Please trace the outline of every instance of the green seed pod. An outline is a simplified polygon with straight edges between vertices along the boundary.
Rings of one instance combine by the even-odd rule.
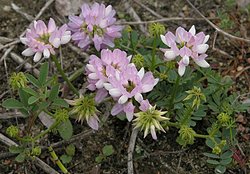
[[[41,148],[38,146],[37,146],[33,148],[31,152],[31,155],[34,156],[39,156],[41,153]]]
[[[136,54],[132,59],[132,63],[134,63],[138,69],[142,68],[144,65],[144,57],[140,54]]]
[[[165,26],[159,23],[153,23],[149,25],[149,32],[151,36],[155,37],[160,36],[160,35],[165,33]]]
[[[59,109],[55,112],[54,117],[55,119],[62,122],[66,121],[69,117],[69,114],[68,110],[64,109]]]

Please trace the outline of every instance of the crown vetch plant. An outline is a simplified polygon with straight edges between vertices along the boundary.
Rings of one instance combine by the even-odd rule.
[[[208,157],[207,163],[215,165],[215,173],[224,173],[232,161],[233,152],[237,144],[234,113],[245,111],[250,106],[239,102],[236,94],[229,90],[232,80],[228,77],[222,77],[209,67],[209,63],[204,59],[208,57],[206,52],[209,47],[207,43],[210,36],[201,32],[197,33],[194,25],[187,31],[181,27],[177,27],[175,35],[170,31],[166,32],[165,27],[158,23],[149,25],[150,37],[142,36],[130,27],[126,28],[122,31],[123,27],[116,24],[115,11],[110,4],[107,8],[104,4],[95,3],[92,5],[84,4],[81,8],[80,16],[69,16],[69,25],[65,24],[58,28],[51,17],[47,27],[42,20],[34,21],[26,32],[26,36],[20,40],[29,47],[21,53],[26,56],[34,56],[34,62],[40,61],[43,57],[47,58],[51,57],[59,73],[52,76],[49,72],[49,66],[54,67],[46,62],[40,65],[40,74],[37,79],[32,74],[14,73],[10,78],[9,82],[14,92],[18,93],[19,99],[10,98],[4,101],[1,105],[8,109],[18,109],[28,119],[24,134],[20,134],[20,127],[13,125],[7,128],[6,133],[20,142],[20,146],[10,147],[11,152],[17,154],[16,161],[21,162],[31,157],[41,155],[41,150],[39,140],[51,132],[58,132],[61,137],[66,140],[70,139],[73,133],[73,126],[70,119],[76,119],[82,123],[86,121],[93,130],[98,130],[104,123],[97,105],[103,102],[110,102],[114,105],[110,111],[111,115],[124,115],[130,123],[131,120],[134,129],[138,129],[144,132],[144,138],[150,133],[153,139],[157,140],[157,135],[161,132],[166,133],[170,127],[175,127],[179,135],[176,140],[182,147],[195,143],[196,138],[204,138],[209,149],[203,154]],[[67,76],[57,58],[56,50],[62,45],[68,43],[71,39],[82,49],[90,48],[92,41],[97,51],[91,55],[84,72],[87,78],[88,84],[87,88],[91,94],[80,94]],[[51,145],[48,149],[53,159],[57,159],[56,163],[64,173],[69,173],[63,163],[69,163],[75,153],[75,148],[70,152],[61,156],[61,163]],[[39,116],[43,113],[53,121],[46,129],[35,135],[31,130],[37,123]],[[70,100],[62,98],[59,94],[60,86],[57,80],[59,74],[61,75],[73,93]],[[103,152],[95,159],[99,164],[114,152],[113,146],[109,145],[104,148]],[[178,69],[175,68],[175,58],[178,62]],[[205,124],[201,121],[205,118],[209,122]],[[195,63],[190,62],[190,57]]]

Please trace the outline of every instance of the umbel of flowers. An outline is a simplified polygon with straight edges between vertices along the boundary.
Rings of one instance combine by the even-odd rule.
[[[28,46],[28,48],[21,53],[25,56],[30,56],[34,55],[34,59],[33,57],[34,62],[38,62],[42,57],[49,58],[51,54],[55,56],[55,49],[59,48],[60,45],[65,44],[69,42],[71,38],[71,32],[67,30],[67,25],[65,24],[59,28],[56,26],[55,22],[51,17],[48,24],[48,26],[41,20],[35,21],[31,24],[30,28],[26,31],[25,37],[21,38],[20,39],[22,43]]]
[[[134,112],[135,107],[133,103],[136,101],[140,103],[143,99],[142,94],[151,91],[158,81],[158,79],[153,77],[153,74],[150,72],[145,72],[144,68],[142,68],[138,71],[136,67],[132,62],[130,64],[131,56],[127,56],[127,53],[118,49],[116,49],[113,51],[107,49],[101,51],[101,57],[99,58],[93,54],[90,58],[89,64],[87,64],[86,69],[89,84],[87,88],[93,91],[97,89],[96,100],[97,102],[101,102],[108,94],[117,102],[112,109],[111,112],[112,115],[116,115],[123,111],[126,113],[126,117],[130,122],[133,118]]]
[[[81,48],[86,49],[92,43],[94,43],[94,45],[97,51],[100,51],[100,49],[107,48],[107,46],[111,47],[115,47],[113,42],[115,38],[117,38],[121,37],[121,31],[123,27],[118,25],[113,25],[116,21],[115,14],[116,13],[113,9],[111,5],[107,6],[106,8],[104,4],[102,4],[94,3],[91,7],[87,4],[83,4],[81,8],[81,12],[79,16],[69,16],[69,20],[70,20],[69,24],[70,29],[73,33],[72,36],[72,40]]]
[[[180,27],[179,26],[176,30],[176,34],[175,35],[171,32],[167,32],[165,36],[161,34],[161,39],[163,43],[167,45],[170,48],[166,49],[161,49],[164,53],[165,59],[168,61],[173,60],[178,56],[182,57],[178,63],[179,65],[178,72],[181,77],[185,72],[186,66],[188,66],[190,57],[191,57],[196,64],[201,67],[207,68],[209,65],[206,61],[205,59],[207,56],[206,52],[209,46],[205,43],[209,40],[209,35],[205,35],[202,31],[196,34],[196,31],[195,26],[192,26],[188,32],[184,28]]]

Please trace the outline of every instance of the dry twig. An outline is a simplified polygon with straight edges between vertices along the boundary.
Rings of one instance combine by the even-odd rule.
[[[127,0],[123,0],[122,3],[124,3],[125,9],[125,11],[127,11],[131,17],[135,19],[137,22],[141,22],[141,20],[137,13],[136,13],[134,9]],[[139,29],[144,33],[146,33],[146,31],[145,27],[141,24],[139,24]]]
[[[164,18],[164,17],[157,13],[153,10],[148,7],[139,1],[135,0],[132,0],[143,8],[148,11],[153,15],[158,18]]]
[[[133,154],[136,141],[137,136],[139,131],[138,129],[133,129],[130,139],[129,143],[128,152],[128,160],[127,164],[128,168],[128,174],[134,174],[133,163]]]
[[[29,21],[30,21],[30,22],[34,20],[34,17],[22,11],[20,7],[19,7],[14,3],[12,1],[11,5],[12,9],[16,12],[21,15]]]
[[[229,38],[235,40],[243,42],[250,43],[250,40],[248,39],[238,37],[228,33],[221,29],[213,23],[202,14],[189,0],[186,0],[186,1],[195,11],[196,12],[203,18],[204,18],[205,21],[219,33],[220,33]]]
[[[202,21],[205,19],[203,18],[199,18],[183,17],[171,17],[167,18],[163,18],[155,20],[146,21],[130,22],[120,22],[116,24],[123,25],[138,25],[145,24],[154,23],[161,22],[176,21],[183,21],[187,20],[192,21]],[[206,19],[212,20],[216,20],[219,18],[208,18]]]

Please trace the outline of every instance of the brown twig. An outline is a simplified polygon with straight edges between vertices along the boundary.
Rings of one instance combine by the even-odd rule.
[[[13,39],[6,37],[0,36],[0,43],[4,44],[5,43],[12,42],[13,40]]]
[[[0,115],[0,119],[7,119],[16,118],[20,118],[18,117],[23,118],[24,116],[19,112],[4,112],[6,113],[1,113]]]
[[[153,10],[148,7],[139,1],[135,0],[133,0],[133,1],[149,12],[153,15],[158,18],[164,18],[164,17],[157,13]]]
[[[14,3],[12,1],[11,5],[12,9],[16,12],[21,15],[29,21],[30,21],[30,22],[34,20],[34,17],[22,11],[20,7],[19,7]]]
[[[183,17],[168,17],[170,18],[165,18],[154,20],[147,21],[131,22],[120,22],[116,24],[123,25],[136,25],[145,24],[154,23],[161,22],[176,21],[186,21],[184,20],[193,21],[202,21],[205,19],[203,18],[199,18]],[[208,19],[212,20],[216,20],[219,18],[208,18]]]
[[[228,33],[221,29],[213,23],[202,14],[189,0],[186,0],[186,1],[195,11],[196,12],[212,27],[219,33],[220,33],[229,38],[235,40],[243,42],[250,43],[250,40],[248,39],[238,37]]]
[[[128,160],[127,164],[128,168],[128,174],[134,174],[133,163],[133,154],[136,141],[137,136],[139,131],[138,129],[133,129],[130,139],[129,143],[128,152]]]
[[[141,22],[141,20],[137,13],[136,13],[134,9],[130,4],[128,0],[122,0],[123,5],[124,3],[125,11],[126,11],[128,12],[130,16],[136,20],[137,22]],[[139,28],[143,33],[147,33],[145,27],[141,24],[139,24]]]

